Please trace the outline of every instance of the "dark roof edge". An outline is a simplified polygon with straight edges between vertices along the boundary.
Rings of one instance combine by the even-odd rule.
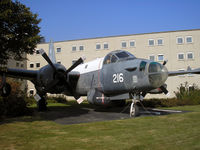
[[[138,33],[134,34],[120,35],[107,36],[103,37],[98,37],[90,38],[78,39],[70,40],[58,41],[53,42],[55,43],[66,42],[75,41],[90,40],[95,39],[110,38],[115,37],[130,36],[138,35],[153,34],[163,33],[176,32],[191,31],[193,31],[200,30],[200,28],[198,29],[190,29],[182,30],[168,31],[155,32],[145,33]],[[45,42],[47,43],[38,43],[41,44],[47,44],[50,42]]]

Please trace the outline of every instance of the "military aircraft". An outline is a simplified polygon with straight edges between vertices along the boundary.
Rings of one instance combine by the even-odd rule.
[[[134,116],[138,114],[138,108],[136,104],[137,102],[142,100],[147,93],[157,94],[160,93],[168,93],[165,82],[169,76],[172,76],[184,74],[200,74],[200,69],[181,71],[168,71],[165,65],[166,61],[162,64],[150,60],[137,58],[129,52],[122,50],[116,50],[109,53],[104,57],[96,59],[87,63],[83,63],[83,59],[79,58],[71,67],[67,68],[61,64],[53,63],[44,50],[41,49],[40,52],[43,57],[49,64],[38,70],[29,70],[8,68],[0,71],[0,75],[2,76],[2,82],[0,91],[2,96],[8,96],[11,90],[10,85],[6,81],[6,76],[30,80],[35,86],[37,93],[34,98],[38,101],[38,110],[47,110],[45,98],[46,93],[57,94],[63,94],[74,97],[80,104],[83,100],[81,96],[87,96],[88,103],[99,105],[123,105],[126,99],[133,99],[130,108],[130,116]]]

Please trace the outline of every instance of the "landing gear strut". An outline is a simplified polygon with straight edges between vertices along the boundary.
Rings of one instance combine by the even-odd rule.
[[[132,97],[132,102],[130,108],[130,117],[135,117],[139,115],[139,106],[138,108],[137,103],[141,101],[142,99],[143,101],[143,97],[140,95],[138,95],[134,94],[134,97],[131,93]]]
[[[41,95],[36,94],[34,97],[37,102],[38,111],[46,111],[47,109],[47,103],[45,98],[44,95],[40,96]]]

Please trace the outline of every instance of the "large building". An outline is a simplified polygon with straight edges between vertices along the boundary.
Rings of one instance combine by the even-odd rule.
[[[62,64],[67,67],[71,66],[74,61],[81,57],[85,57],[85,62],[104,56],[111,51],[120,49],[128,51],[135,55],[136,57],[141,58],[150,59],[161,63],[165,60],[169,60],[166,65],[169,71],[186,70],[189,65],[192,69],[196,68],[200,68],[200,29],[195,29],[191,30],[171,31],[163,32],[159,32],[139,34],[134,34],[117,36],[113,36],[94,38],[64,41],[54,42],[54,46],[56,55],[57,62]],[[30,69],[38,69],[47,64],[47,63],[39,53],[38,50],[43,48],[48,54],[49,47],[49,43],[44,43],[42,44],[38,44],[36,49],[36,53],[32,55],[27,56],[28,60],[20,64],[20,62],[16,62],[16,66],[20,68],[21,66]],[[184,75],[173,77],[169,77],[166,83],[171,96],[174,96],[174,91],[176,91],[180,84],[185,84],[186,80],[188,82],[188,86],[193,86],[194,84],[200,87],[200,75],[190,75]],[[29,92],[35,93],[35,88],[31,82],[27,82]],[[163,93],[156,96],[154,94],[153,97],[165,97]]]

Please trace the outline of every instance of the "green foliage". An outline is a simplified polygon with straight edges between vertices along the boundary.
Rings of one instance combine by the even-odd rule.
[[[23,55],[25,53],[33,53],[36,46],[40,41],[42,36],[38,35],[41,29],[38,26],[41,20],[37,18],[38,16],[37,14],[33,14],[30,10],[30,8],[28,8],[24,5],[17,1],[13,2],[12,0],[1,0],[0,3],[0,64],[5,64],[10,57],[13,58],[20,60],[20,59],[24,58]]]
[[[30,109],[28,109],[26,99],[26,91],[22,91],[21,88],[21,82],[18,81],[13,79],[8,78],[7,81],[11,86],[12,87],[11,94],[7,97],[6,98],[0,97],[0,116],[10,116],[14,117],[17,116],[26,115],[30,113]]]
[[[175,106],[192,105],[196,105],[200,104],[200,89],[195,85],[194,85],[191,87],[190,88],[187,82],[184,83],[186,84],[181,84],[176,93],[175,91],[176,98],[164,99],[151,99],[145,100],[142,102],[144,106],[149,107],[171,107]]]
[[[0,116],[9,116],[13,117],[25,115],[30,114],[31,112],[26,105],[26,103],[23,97],[16,97],[10,96],[6,98],[0,98],[0,108],[1,106],[0,112]]]

